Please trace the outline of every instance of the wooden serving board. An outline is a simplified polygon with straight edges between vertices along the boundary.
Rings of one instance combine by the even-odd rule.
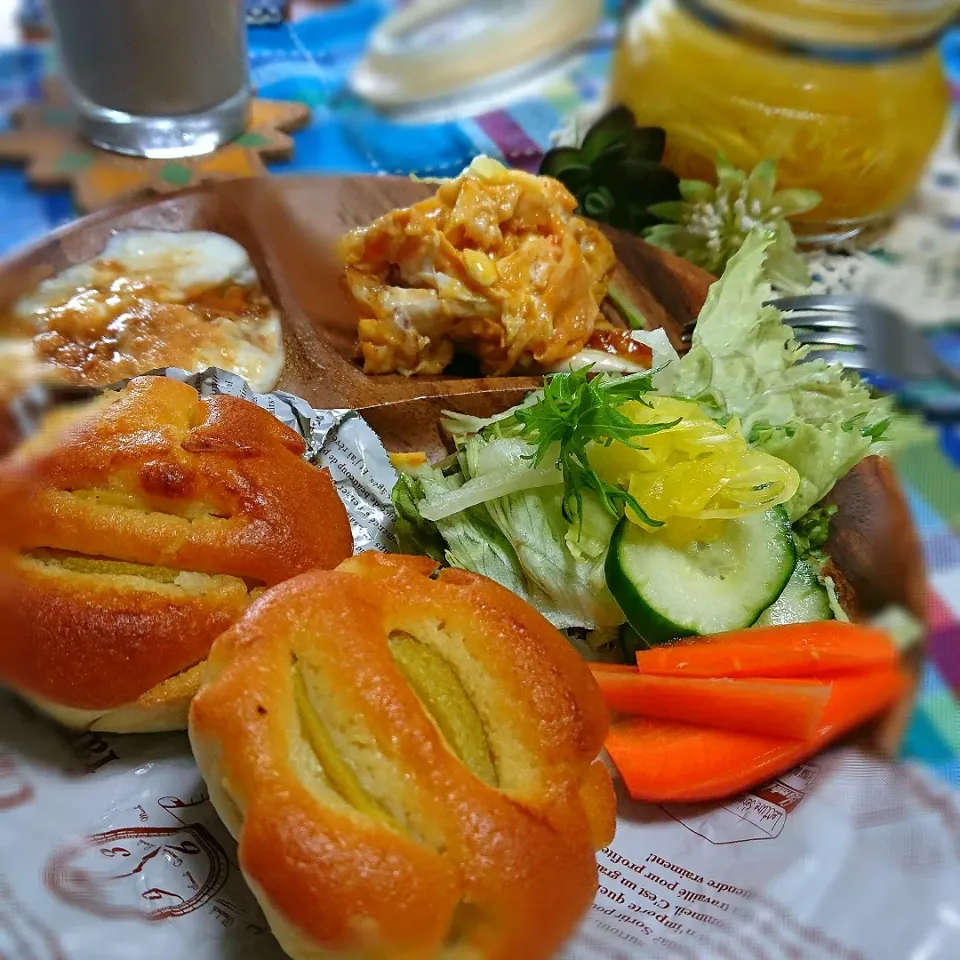
[[[248,250],[262,280],[283,314],[286,366],[279,386],[318,406],[363,407],[417,397],[531,387],[539,381],[530,377],[484,378],[470,375],[430,377],[366,376],[354,360],[357,314],[340,285],[341,265],[334,250],[341,235],[399,206],[408,205],[430,194],[432,187],[396,177],[273,177],[212,183],[176,194],[128,203],[82,218],[7,260],[0,268],[0,310],[8,310],[19,295],[34,288],[39,281],[100,252],[113,232],[125,229],[210,230],[232,237]],[[633,280],[630,284],[637,305],[652,327],[664,327],[679,348],[683,332],[692,325],[712,278],[701,270],[634,237],[610,231],[617,253]]]
[[[366,376],[353,359],[358,315],[340,285],[341,266],[334,251],[341,234],[399,206],[407,205],[430,194],[432,187],[390,177],[273,178],[210,183],[178,194],[133,202],[88,216],[56,232],[0,264],[0,310],[8,311],[16,299],[65,267],[98,255],[114,232],[125,229],[210,230],[230,236],[247,249],[263,283],[283,314],[286,365],[278,387],[302,397],[314,406],[360,408],[390,451],[421,450],[434,454],[444,449],[437,422],[444,408],[486,417],[515,404],[540,381],[531,377],[484,378],[468,375],[432,377]],[[885,603],[897,603],[924,618],[925,581],[918,542],[902,491],[885,461],[870,457],[838,485],[830,496],[842,505],[842,523],[835,523],[831,546],[864,601],[865,615]],[[631,298],[650,328],[663,328],[679,351],[685,350],[684,335],[690,332],[713,278],[703,271],[632,236],[609,230]],[[865,742],[891,756],[901,740],[913,695],[868,731]],[[918,675],[918,655],[909,664]]]

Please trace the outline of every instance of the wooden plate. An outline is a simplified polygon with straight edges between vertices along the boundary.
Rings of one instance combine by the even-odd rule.
[[[431,187],[398,177],[284,178],[249,179],[209,184],[170,196],[129,203],[82,218],[7,260],[0,268],[0,310],[8,310],[18,297],[65,267],[98,255],[114,231],[136,228],[215,231],[230,236],[247,249],[263,283],[283,314],[286,364],[280,386],[319,407],[349,406],[359,408],[412,397],[531,387],[538,381],[530,377],[483,378],[468,376],[413,377],[365,375],[353,359],[358,315],[340,285],[341,265],[334,251],[338,240],[348,230],[367,223],[397,206],[407,205],[430,194]],[[619,257],[634,279],[630,284],[638,308],[654,327],[664,327],[679,347],[682,332],[692,325],[712,278],[701,270],[634,237],[610,231]]]
[[[399,206],[407,205],[429,194],[431,187],[395,177],[293,178],[279,177],[214,183],[170,196],[130,203],[80,219],[0,264],[0,308],[9,310],[16,298],[66,267],[98,255],[113,232],[124,229],[209,230],[229,235],[247,249],[265,287],[283,313],[286,365],[278,388],[299,395],[316,407],[352,407],[360,409],[390,450],[424,450],[437,454],[443,447],[436,423],[443,408],[485,416],[517,403],[539,381],[529,377],[478,378],[466,375],[434,377],[366,376],[353,360],[357,314],[342,290],[335,246],[342,233]],[[867,614],[884,603],[897,603],[924,618],[925,583],[919,546],[902,491],[885,461],[871,457],[838,484],[830,496],[844,507],[830,543],[848,579],[855,584]],[[682,335],[693,325],[713,278],[690,264],[615,230],[610,232],[631,297],[651,328],[663,327],[679,351],[684,349]],[[911,703],[907,702],[871,731],[869,742],[889,754],[898,746]],[[911,661],[915,673],[920,658]]]

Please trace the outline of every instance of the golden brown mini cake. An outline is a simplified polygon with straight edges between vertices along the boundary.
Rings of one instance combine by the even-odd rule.
[[[596,849],[612,841],[616,806],[609,773],[598,759],[609,723],[601,696],[587,666],[558,632],[525,602],[488,579],[455,568],[441,571],[429,558],[391,556],[369,552],[343,562],[334,572],[313,571],[266,592],[241,620],[214,643],[190,716],[190,741],[216,808],[239,843],[240,864],[280,943],[291,957],[383,960],[548,960],[564,942],[592,902],[597,886]]]
[[[353,552],[349,521],[328,473],[303,460],[303,439],[267,412],[244,400],[222,395],[203,402],[192,387],[163,377],[144,377],[83,407],[52,415],[41,431],[0,464],[4,551],[0,566],[0,679],[64,723],[103,730],[134,731],[184,728],[188,703],[199,682],[200,667],[214,638],[236,621],[259,591],[314,567],[331,568]]]

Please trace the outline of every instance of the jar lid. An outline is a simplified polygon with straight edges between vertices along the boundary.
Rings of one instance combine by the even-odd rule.
[[[547,62],[567,51],[595,29],[603,14],[603,0],[415,0],[383,22],[373,33],[366,55],[351,77],[352,91],[379,108],[388,110],[429,103],[465,93],[480,84],[488,86],[498,78]]]
[[[688,0],[680,0],[683,6],[695,6],[709,13],[750,28],[752,32],[778,37],[801,37],[809,41],[857,46],[932,44],[947,24],[960,13],[960,0]]]

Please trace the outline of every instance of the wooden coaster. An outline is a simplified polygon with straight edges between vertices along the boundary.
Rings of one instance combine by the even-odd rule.
[[[267,172],[264,161],[289,159],[295,146],[289,134],[307,125],[311,110],[304,103],[258,99],[252,100],[250,126],[244,134],[212,153],[198,157],[173,160],[151,160],[120,155],[96,148],[80,137],[75,116],[58,84],[50,84],[44,101],[27,105],[14,112],[12,129],[0,133],[0,160],[26,164],[26,174],[32,185],[43,188],[70,186],[77,208],[87,213],[121,201],[144,195],[173,192],[205,181],[264,176]]]

